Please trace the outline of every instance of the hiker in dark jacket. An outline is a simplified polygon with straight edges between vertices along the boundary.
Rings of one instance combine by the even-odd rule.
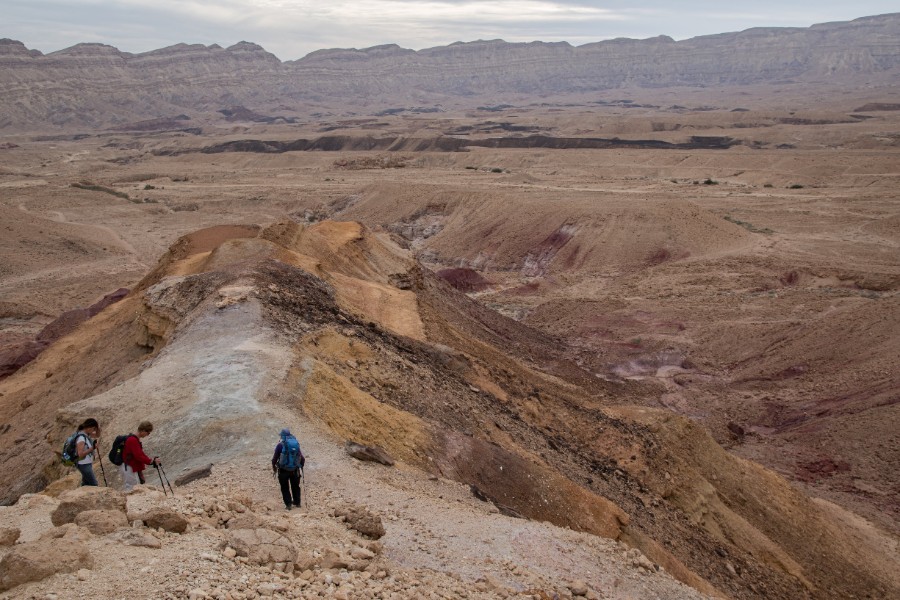
[[[96,442],[100,435],[99,423],[93,418],[87,418],[78,428],[78,434],[76,440],[76,448],[77,456],[76,467],[81,474],[82,478],[81,486],[98,486],[98,484],[95,473],[93,469],[93,462],[96,451]]]
[[[285,428],[280,431],[280,442],[276,445],[272,461],[273,474],[277,472],[283,500],[287,510],[291,510],[294,506],[298,507],[302,504],[299,483],[302,470],[305,464],[305,458],[300,450],[298,442],[289,429]]]
[[[150,458],[144,452],[140,440],[150,434],[153,430],[152,423],[145,421],[140,423],[136,434],[129,435],[125,442],[122,457],[123,461],[119,468],[123,481],[123,492],[130,492],[139,483],[144,484],[142,472],[147,465],[157,465],[161,464],[158,457]]]

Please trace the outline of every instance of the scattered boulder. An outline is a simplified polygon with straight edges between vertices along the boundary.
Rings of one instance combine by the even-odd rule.
[[[253,512],[245,512],[232,517],[232,518],[227,521],[226,526],[229,529],[254,529],[264,527],[265,521]]]
[[[655,572],[657,569],[656,565],[651,561],[638,549],[630,549],[627,553],[627,558],[629,558],[633,567],[637,568],[649,573]]]
[[[66,476],[51,483],[43,490],[42,489],[41,494],[55,498],[57,498],[65,492],[79,488],[81,483],[81,476],[79,472],[76,471]]]
[[[52,530],[37,540],[16,545],[0,561],[0,591],[5,591],[22,584],[42,580],[57,573],[69,573],[93,566],[93,559],[84,541],[85,533],[74,526]]]
[[[129,523],[125,513],[119,511],[109,510],[88,510],[80,513],[75,517],[74,524],[84,527],[94,535],[106,535],[112,533],[117,530],[129,527]]]
[[[334,515],[338,517],[343,517],[347,525],[361,534],[374,539],[378,539],[385,535],[385,530],[380,516],[371,512],[365,507],[350,505],[335,509]]]
[[[82,512],[92,510],[106,510],[126,512],[126,499],[122,493],[107,487],[86,486],[62,493],[59,497],[60,503],[51,515],[51,522],[57,526],[74,522],[76,516]]]
[[[0,527],[0,547],[11,546],[16,543],[21,533],[18,528]]]
[[[345,444],[345,448],[349,455],[359,460],[364,461],[377,462],[392,467],[395,463],[394,459],[385,451],[378,447],[373,447],[364,445],[348,440]]]
[[[578,580],[573,582],[568,586],[569,590],[573,597],[584,597],[588,595],[589,590],[587,585],[584,581]]]
[[[324,551],[319,563],[319,567],[322,569],[345,569],[349,566],[350,562],[335,549],[329,548]]]
[[[188,521],[180,514],[170,509],[159,507],[155,507],[140,517],[146,526],[155,529],[161,528],[166,531],[180,534],[186,532],[188,525]]]
[[[210,476],[213,465],[212,462],[206,466],[191,470],[179,476],[174,482],[176,486],[180,487],[197,480],[205,478]]]
[[[353,547],[350,552],[351,558],[358,560],[371,560],[375,558],[375,554],[370,550],[366,548],[358,547]]]
[[[267,528],[257,528],[253,529],[240,529],[230,530],[227,540],[228,547],[233,548],[237,555],[247,557],[249,563],[261,565],[271,565],[281,563],[293,564],[297,558],[297,551],[289,539],[279,533]]]
[[[161,543],[159,539],[143,530],[131,528],[126,530],[121,530],[110,536],[110,538],[123,544],[129,546],[144,547],[156,549],[161,548]]]
[[[746,430],[740,425],[733,422],[727,422],[727,428],[734,438],[739,439],[743,439],[746,434]]]

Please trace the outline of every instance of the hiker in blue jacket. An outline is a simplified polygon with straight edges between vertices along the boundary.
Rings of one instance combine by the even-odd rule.
[[[283,500],[287,510],[291,510],[294,506],[299,507],[301,503],[301,498],[299,482],[305,462],[305,458],[300,449],[299,443],[287,427],[280,431],[280,440],[275,449],[272,464],[273,473],[277,473]]]

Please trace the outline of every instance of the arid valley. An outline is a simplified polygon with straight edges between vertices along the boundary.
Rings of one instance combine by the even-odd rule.
[[[336,100],[331,109],[219,104],[211,110],[111,124],[11,125],[0,131],[0,500],[0,521],[20,528],[24,542],[39,544],[66,480],[52,453],[83,416],[96,415],[112,437],[151,417],[159,429],[146,443],[165,458],[172,477],[213,462],[212,475],[164,495],[156,486],[127,499],[128,522],[153,502],[187,516],[186,534],[159,533],[148,546],[121,544],[121,557],[97,550],[105,540],[71,527],[58,535],[95,549],[93,584],[102,597],[340,597],[891,598],[900,593],[900,202],[900,84],[897,68],[870,86],[864,77],[709,86],[620,87],[608,90],[509,94],[501,101],[445,99],[440,109],[365,107]],[[285,517],[267,463],[282,422],[299,431],[309,458],[306,513]],[[297,542],[290,568],[221,557],[236,544],[226,523],[251,516]],[[7,587],[1,598],[66,598],[89,592],[76,572]],[[386,531],[378,542],[344,527],[349,504],[380,514]],[[383,449],[398,461],[395,467],[358,462],[342,451],[347,439]],[[116,562],[152,557],[155,577],[123,589]],[[103,309],[84,310],[124,287]]]

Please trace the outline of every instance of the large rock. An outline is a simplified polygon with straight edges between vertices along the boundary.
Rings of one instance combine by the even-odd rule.
[[[105,535],[121,529],[130,527],[125,513],[113,510],[89,510],[79,513],[75,518],[75,524],[84,527],[94,535]]]
[[[162,547],[159,539],[144,530],[132,528],[118,531],[110,537],[114,540],[119,542],[125,545],[158,549]]]
[[[188,522],[181,514],[169,509],[160,507],[156,507],[143,514],[140,518],[146,526],[156,529],[161,528],[168,532],[183,533],[187,530]]]
[[[245,556],[252,564],[267,565],[286,563],[293,565],[297,558],[297,551],[289,539],[277,532],[264,528],[257,528],[253,529],[241,529],[229,530],[227,544],[236,551],[238,556]]]
[[[228,529],[254,529],[262,527],[266,524],[264,520],[253,512],[246,512],[231,518],[226,525]]]
[[[38,540],[15,545],[0,562],[0,592],[28,582],[39,581],[58,573],[66,573],[93,567],[93,559],[84,541],[89,534],[74,525],[53,529]]]
[[[392,467],[395,463],[394,459],[385,451],[379,447],[366,446],[349,440],[345,444],[345,449],[349,455],[359,460],[364,461],[377,462]]]
[[[210,477],[213,464],[211,463],[206,466],[194,469],[183,474],[175,480],[175,486],[180,487],[199,479]]]
[[[57,498],[62,494],[68,491],[74,490],[79,488],[81,484],[81,476],[79,472],[75,471],[49,484],[41,493],[42,494],[50,497]]]
[[[378,539],[385,535],[385,530],[380,516],[371,512],[366,507],[351,505],[348,505],[335,509],[334,516],[343,517],[347,525],[358,532],[373,539]]]
[[[57,526],[74,522],[76,516],[82,512],[92,510],[105,510],[126,512],[126,499],[122,493],[110,488],[102,487],[85,486],[77,489],[62,493],[59,497],[60,503],[51,515],[51,522]]]

